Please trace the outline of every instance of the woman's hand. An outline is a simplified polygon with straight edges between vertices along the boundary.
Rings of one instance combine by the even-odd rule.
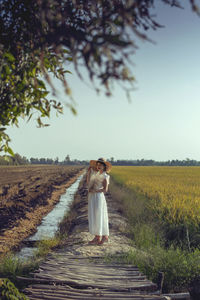
[[[105,190],[101,189],[95,190],[91,188],[90,190],[89,188],[89,192],[94,193],[100,193],[104,191]]]
[[[94,192],[99,193],[103,192],[103,189],[99,189]]]

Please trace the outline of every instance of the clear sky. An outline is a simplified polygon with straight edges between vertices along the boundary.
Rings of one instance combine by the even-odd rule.
[[[200,18],[190,10],[187,0],[183,0],[186,9],[171,8],[163,4],[159,4],[157,8],[157,21],[166,27],[148,33],[149,37],[154,40],[155,44],[137,41],[139,48],[133,58],[134,65],[131,67],[136,78],[135,89],[132,93],[132,100],[130,104],[123,91],[117,84],[114,89],[112,98],[106,98],[102,93],[99,97],[93,89],[81,81],[75,73],[69,76],[69,81],[76,104],[78,115],[74,116],[66,107],[63,115],[57,117],[53,113],[49,122],[51,126],[46,128],[38,129],[35,122],[20,122],[20,128],[9,128],[8,132],[12,140],[11,146],[15,152],[27,157],[46,157],[53,158],[58,157],[62,160],[68,155],[73,159],[96,159],[100,157],[119,159],[152,159],[156,160],[183,159],[187,158],[200,160],[200,58]],[[67,96],[60,89],[58,100],[65,103]],[[81,73],[86,74],[85,69]]]

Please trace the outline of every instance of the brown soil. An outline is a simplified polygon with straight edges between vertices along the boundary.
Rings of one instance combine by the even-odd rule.
[[[0,253],[4,253],[16,248],[24,238],[35,232],[37,226],[41,221],[43,216],[47,214],[59,200],[60,196],[64,193],[66,188],[72,184],[80,174],[84,168],[77,166],[35,166],[22,166],[0,167]]]

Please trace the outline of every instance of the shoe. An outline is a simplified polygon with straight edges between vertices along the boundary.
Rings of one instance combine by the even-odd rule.
[[[96,237],[94,239],[88,242],[88,244],[93,245],[98,244],[100,242],[100,238]]]
[[[105,237],[103,237],[101,241],[100,239],[97,243],[97,245],[101,245],[105,243],[106,242],[107,244],[108,240],[108,236],[107,238]]]

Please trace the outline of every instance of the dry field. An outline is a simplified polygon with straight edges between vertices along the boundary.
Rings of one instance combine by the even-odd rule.
[[[12,248],[16,244],[11,240],[21,240],[30,233],[41,220],[42,215],[45,215],[59,199],[59,197],[63,192],[63,187],[69,186],[74,180],[83,167],[75,166],[51,166],[37,165],[35,166],[12,166],[0,167],[0,253]]]

